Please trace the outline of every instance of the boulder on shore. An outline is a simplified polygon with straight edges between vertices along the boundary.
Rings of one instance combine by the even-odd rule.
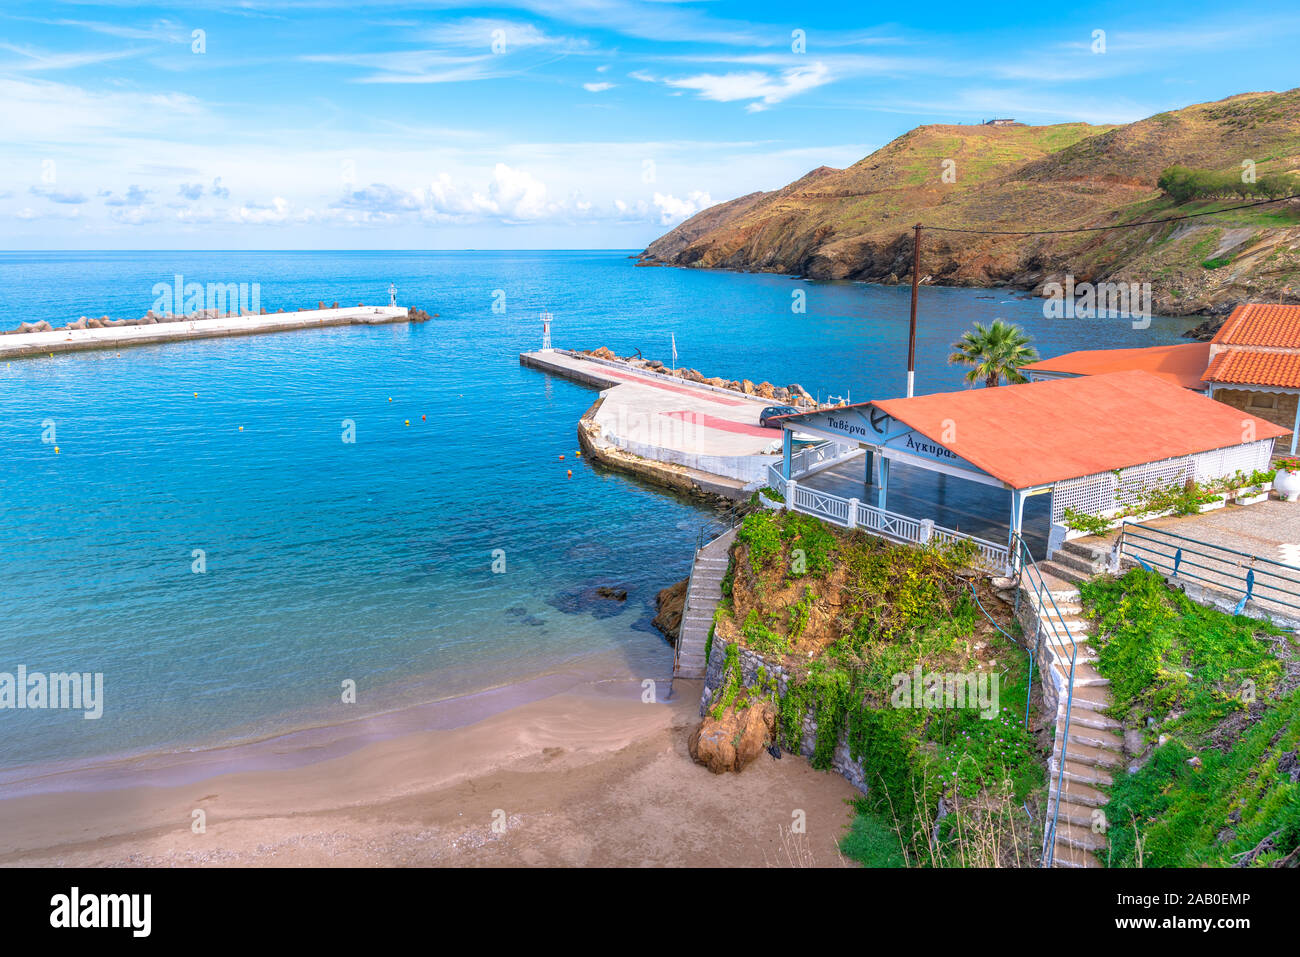
[[[656,614],[652,622],[653,626],[663,633],[669,642],[675,645],[680,633],[680,627],[683,614],[689,577],[658,592],[655,602]]]
[[[776,709],[769,700],[748,700],[742,692],[741,698],[715,720],[710,713],[690,736],[688,746],[692,758],[717,775],[731,771],[739,772],[766,750],[774,735],[776,724]]]

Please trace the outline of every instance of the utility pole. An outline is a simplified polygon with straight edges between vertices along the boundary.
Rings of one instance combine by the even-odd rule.
[[[908,356],[907,391],[907,397],[912,397],[914,393],[915,353],[916,341],[917,303],[918,296],[920,263],[920,251],[922,224],[914,224],[914,239],[910,317]]]

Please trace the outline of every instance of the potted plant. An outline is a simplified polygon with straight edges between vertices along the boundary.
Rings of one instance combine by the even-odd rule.
[[[1197,511],[1202,513],[1225,507],[1227,503],[1224,495],[1208,493],[1200,493],[1193,496],[1193,500],[1196,506]]]
[[[1284,497],[1287,502],[1294,502],[1300,499],[1300,459],[1286,458],[1278,462],[1273,485],[1276,491]]]
[[[1235,491],[1233,499],[1236,505],[1250,505],[1260,503],[1268,499],[1275,472],[1271,470],[1266,471],[1255,469],[1250,475],[1245,477],[1245,482]]]

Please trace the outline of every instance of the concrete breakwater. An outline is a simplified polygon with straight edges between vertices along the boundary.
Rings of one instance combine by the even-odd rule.
[[[763,408],[784,402],[766,395],[729,388],[724,380],[699,380],[670,375],[640,359],[636,364],[599,355],[551,349],[520,355],[520,364],[601,389],[601,401],[588,410],[579,424],[579,439],[585,454],[603,463],[679,489],[737,499],[768,483],[768,468],[781,460],[782,436],[781,429],[759,425]],[[796,387],[785,387],[784,394],[807,395]],[[766,392],[775,393],[775,388],[766,383]]]
[[[245,335],[340,325],[393,323],[411,320],[418,311],[396,306],[358,306],[270,314],[213,316],[201,312],[191,317],[156,317],[150,314],[140,320],[79,320],[63,328],[45,328],[38,331],[16,331],[0,337],[0,357],[5,359],[91,349],[118,349],[131,346],[195,339]]]

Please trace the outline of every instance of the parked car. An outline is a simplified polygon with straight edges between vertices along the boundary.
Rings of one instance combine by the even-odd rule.
[[[791,406],[772,406],[763,409],[760,415],[759,423],[760,427],[781,428],[781,423],[774,420],[778,417],[798,413],[799,410]]]

